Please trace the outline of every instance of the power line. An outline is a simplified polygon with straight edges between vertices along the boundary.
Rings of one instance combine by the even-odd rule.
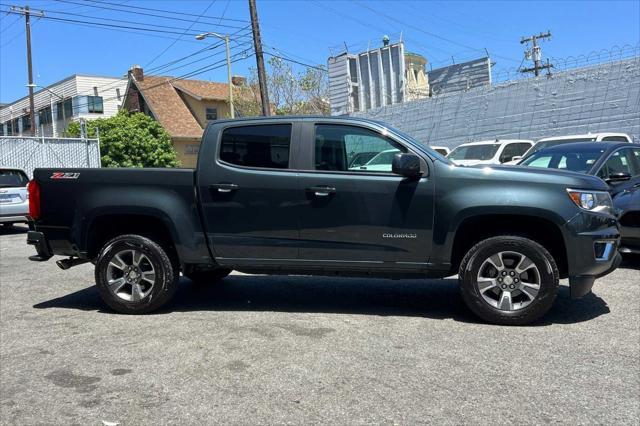
[[[266,55],[270,55],[268,56],[274,57],[290,62],[310,68],[325,72],[328,72],[325,68],[312,65],[308,64],[289,58],[274,54],[267,52],[262,52]]]
[[[192,23],[193,19],[180,18],[174,15],[183,15],[183,13],[177,12],[165,12],[173,14],[171,16],[167,16],[145,12],[136,11],[119,8],[104,6],[100,6],[92,4],[84,3],[80,3],[70,0],[56,0],[56,1],[64,3],[87,6],[94,8],[121,12],[139,15],[155,17],[166,19],[174,21],[179,21]],[[216,26],[237,29],[242,27],[224,24],[220,24]],[[141,8],[144,10],[155,10],[160,11],[159,9]],[[112,4],[114,3],[99,2],[100,5],[105,4]],[[123,7],[134,7],[127,5],[117,5]]]
[[[164,30],[149,28],[135,27],[127,25],[110,24],[99,22],[84,21],[80,20],[65,18],[46,16],[40,18],[43,19],[64,22],[76,23],[89,24],[97,26],[131,30],[152,32],[156,33],[173,34],[182,35],[183,33],[179,31]],[[16,14],[11,11],[6,13]],[[194,36],[196,33],[194,30]]]
[[[376,26],[372,25],[371,22],[365,22],[359,19],[352,16],[348,15],[325,4],[320,3],[319,0],[312,0],[314,5],[324,10],[329,10],[335,14],[347,19],[351,20],[368,29],[374,28],[384,34],[386,31],[386,29]],[[406,40],[410,41],[417,46],[421,47],[426,54],[433,49],[448,53],[448,52],[433,46],[427,48],[426,46],[412,39],[405,37]]]
[[[0,32],[0,34],[4,33],[6,31],[14,25],[19,21],[21,20],[21,17],[19,16],[17,16],[16,19],[9,24],[5,26],[4,27]]]
[[[165,29],[184,31],[187,32],[191,30],[193,26],[197,22],[192,22],[190,27],[188,28],[163,25],[120,19],[96,16],[89,15],[70,12],[53,10],[47,9],[42,10],[49,14],[64,15],[92,19],[97,20],[114,22],[128,24],[132,24],[136,25],[153,27]],[[193,29],[194,34],[205,30]],[[8,6],[4,4],[0,5]]]
[[[126,5],[114,3],[106,1],[86,0],[86,1],[94,3],[111,5],[115,5],[123,7],[141,10],[145,10],[158,12],[171,14],[172,15],[176,15],[176,14],[184,16],[198,17],[200,15],[170,10],[137,6],[131,5]],[[249,21],[245,20],[230,18],[225,18],[223,12],[223,16],[219,17],[215,16],[205,16],[205,18],[212,19],[217,19],[221,20],[232,21],[242,23],[249,23]]]
[[[383,16],[397,23],[410,28],[417,31],[429,36],[436,38],[454,45],[468,49],[477,51],[482,50],[447,38],[431,32],[425,30],[419,27],[402,21],[392,16],[386,14],[370,7],[370,6],[359,1],[354,2],[378,15]],[[517,62],[516,60],[498,55],[493,56],[510,61]]]
[[[146,67],[152,64],[178,42],[183,36],[187,34],[187,32],[193,28],[193,27],[204,14],[209,10],[216,0],[212,0],[204,10],[200,16],[194,20],[192,24],[189,27],[179,38],[175,40],[157,55],[152,59],[143,66]]]

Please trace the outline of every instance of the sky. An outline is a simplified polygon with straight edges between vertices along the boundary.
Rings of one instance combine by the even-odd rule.
[[[515,70],[522,64],[524,47],[520,44],[521,37],[551,30],[552,38],[541,43],[543,58],[572,58],[625,45],[636,47],[640,44],[640,1],[344,1],[318,0],[296,1],[256,0],[265,52],[305,64],[326,66],[328,56],[345,50],[356,52],[380,45],[383,35],[389,35],[392,42],[403,39],[406,50],[424,55],[433,68],[484,56],[486,48],[495,64],[494,71]],[[194,38],[197,33],[209,31],[232,35],[233,74],[247,76],[255,65],[250,34],[248,0],[186,0],[182,1],[120,0],[32,0],[27,3],[34,10],[44,10],[45,18],[33,18],[32,39],[34,79],[36,84],[46,86],[74,74],[122,77],[133,64],[142,65],[147,74],[181,76],[213,81],[227,81],[223,47],[214,37],[199,41]],[[24,17],[5,13],[11,5],[24,6],[24,0],[0,0],[0,102],[11,102],[28,94]],[[88,21],[121,27],[87,25]],[[291,62],[296,71],[302,71],[304,66]],[[173,61],[192,55],[179,62]]]

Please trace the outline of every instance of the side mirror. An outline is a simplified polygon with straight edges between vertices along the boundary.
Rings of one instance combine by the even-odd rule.
[[[629,173],[625,172],[616,172],[609,174],[609,176],[604,180],[608,183],[624,181],[631,179],[631,175]]]
[[[399,175],[412,179],[419,178],[421,175],[420,158],[414,154],[404,153],[399,153],[394,156],[392,163],[392,172]]]

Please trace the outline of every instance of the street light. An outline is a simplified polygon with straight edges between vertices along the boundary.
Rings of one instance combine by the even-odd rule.
[[[62,112],[63,128],[64,126],[63,133],[67,132],[66,131],[66,118],[64,100],[64,96],[56,93],[46,87],[38,85],[34,83],[25,85],[30,88],[40,88],[45,90],[51,94],[55,95],[59,99],[61,100]],[[52,125],[54,125],[53,112],[53,105],[51,105]],[[36,124],[32,123],[32,126]],[[58,129],[53,129],[56,130]]]
[[[231,118],[235,118],[235,114],[233,102],[232,80],[231,65],[230,54],[229,39],[229,35],[221,35],[214,32],[209,32],[201,34],[194,36],[198,40],[202,40],[209,36],[215,37],[225,41],[226,49],[226,55],[228,74],[228,80],[229,92],[228,96],[229,100],[230,116]]]

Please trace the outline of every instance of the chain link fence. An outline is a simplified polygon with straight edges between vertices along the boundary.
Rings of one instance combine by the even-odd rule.
[[[517,74],[493,75],[493,84],[454,93],[442,92],[432,97],[357,113],[352,115],[383,121],[431,145],[454,147],[465,142],[497,139],[528,139],[537,140],[544,137],[601,132],[623,132],[629,134],[635,142],[640,142],[640,51],[637,46],[619,48],[563,60],[553,59],[555,67],[550,76],[544,75],[536,76]]]
[[[85,168],[92,167],[97,168],[101,167],[99,141],[98,139],[60,138],[34,137],[0,137],[0,167],[9,167],[23,169],[31,179],[34,168]]]

